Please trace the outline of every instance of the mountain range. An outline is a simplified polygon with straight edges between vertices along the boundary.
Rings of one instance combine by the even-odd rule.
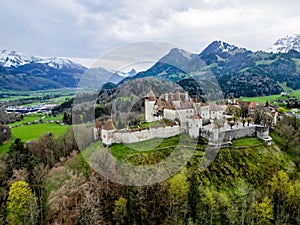
[[[215,41],[210,44],[199,54],[189,53],[179,49],[172,49],[168,54],[164,56],[155,64],[147,70],[139,73],[133,77],[125,78],[121,83],[137,78],[152,76],[158,77],[164,79],[168,79],[181,85],[183,80],[195,80],[194,86],[200,90],[197,83],[200,83],[209,76],[214,76],[218,82],[226,98],[231,95],[236,97],[245,96],[250,97],[277,94],[283,91],[283,84],[291,88],[296,89],[300,89],[300,50],[297,48],[300,35],[294,35],[283,38],[276,42],[271,49],[277,49],[276,52],[270,51],[259,51],[255,52],[226,43],[222,41]],[[185,89],[193,89],[190,87],[184,86]],[[201,88],[206,88],[204,83]],[[192,82],[184,82],[190,85]]]
[[[75,63],[70,60],[56,57],[50,58],[42,58],[30,56],[12,51],[8,51],[4,50],[0,52],[0,89],[23,90],[39,90],[57,88],[71,87],[75,87],[79,81],[80,77],[86,70],[84,66]]]
[[[88,75],[89,79],[87,85],[93,84],[97,88],[105,81],[106,87],[113,88],[129,80],[145,77],[157,77],[163,79],[167,79],[180,84],[192,84],[188,80],[194,79],[200,81],[205,77],[214,76],[218,82],[225,96],[233,95],[237,97],[242,96],[254,96],[276,94],[281,92],[283,83],[294,89],[300,89],[300,35],[293,35],[280,39],[270,48],[265,51],[258,51],[256,52],[220,41],[215,41],[210,44],[199,54],[191,53],[178,48],[171,49],[169,53],[161,58],[150,69],[138,73],[134,70],[127,73],[109,71],[104,68],[97,68],[89,69],[68,59],[62,58],[41,58],[22,54],[12,51],[0,51],[0,89],[27,90],[37,90],[53,88],[76,87],[81,78]],[[192,88],[185,85],[186,90]],[[96,80],[100,82],[93,82]]]
[[[300,52],[300,35],[296,34],[288,36],[287,36],[276,41],[272,47],[268,49],[267,48],[267,52],[280,53],[287,53],[291,50],[295,50],[299,52]]]

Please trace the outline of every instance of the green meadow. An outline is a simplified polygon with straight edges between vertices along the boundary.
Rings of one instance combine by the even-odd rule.
[[[5,152],[8,151],[10,144],[13,143],[16,138],[21,138],[22,142],[26,142],[30,140],[34,140],[38,138],[43,134],[49,132],[53,133],[57,138],[60,135],[65,133],[69,126],[65,126],[54,123],[45,123],[43,124],[35,124],[24,126],[15,127],[11,129],[12,135],[11,139],[7,142],[4,144],[0,146],[0,155]]]
[[[263,96],[257,97],[242,97],[238,100],[240,100],[248,102],[259,102],[257,103],[263,104],[267,101],[271,103],[272,102],[273,102],[278,98],[280,97],[279,93],[278,95]]]
[[[78,91],[73,89],[49,89],[49,90],[29,91],[25,91],[5,90],[0,90],[0,94],[5,95],[1,98],[0,98],[2,101],[17,100],[29,98],[39,97],[50,96],[54,96],[56,95],[60,97],[50,98],[53,99],[58,99],[61,97],[71,96],[75,96]]]
[[[252,97],[243,97],[239,98],[239,100],[246,101],[252,102],[250,101],[261,103],[259,104],[263,104],[267,101],[271,103],[275,101],[276,99],[281,98],[285,98],[287,97],[283,97],[279,94],[275,95],[266,96]],[[296,90],[295,90],[288,96],[293,97],[300,98],[300,89]]]

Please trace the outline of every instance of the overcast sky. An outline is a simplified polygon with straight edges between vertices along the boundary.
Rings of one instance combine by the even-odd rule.
[[[299,0],[194,0],[105,0],[17,0],[1,1],[0,12],[1,27],[0,44],[0,49],[13,50],[38,56],[60,56],[76,58],[97,58],[117,47],[125,44],[147,40],[168,42],[180,46],[186,50],[197,53],[201,52],[206,46],[214,40],[220,40],[253,50],[264,50],[271,46],[278,38],[291,34],[300,33],[300,7]]]

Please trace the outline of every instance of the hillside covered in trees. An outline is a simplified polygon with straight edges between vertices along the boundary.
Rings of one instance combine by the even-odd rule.
[[[12,144],[9,151],[1,156],[0,165],[1,197],[1,223],[16,224],[242,224],[300,224],[300,186],[299,167],[300,163],[299,140],[300,125],[298,121],[288,117],[279,122],[272,134],[275,143],[268,147],[255,138],[250,138],[234,140],[232,146],[219,151],[214,161],[203,171],[199,166],[202,159],[209,157],[209,152],[204,151],[206,145],[203,140],[199,140],[193,156],[182,170],[172,177],[160,183],[152,185],[137,187],[118,184],[110,181],[93,170],[77,150],[76,143],[71,130],[59,138],[54,138],[51,133],[41,136],[38,140],[30,142],[27,146],[19,138]],[[178,142],[177,137],[164,140],[161,144],[162,149],[153,150],[148,153],[142,152],[126,152],[122,146],[111,146],[111,152],[118,159],[133,165],[145,165],[155,163],[166,157],[173,151],[173,146]],[[151,144],[146,141],[142,146],[147,146]]]

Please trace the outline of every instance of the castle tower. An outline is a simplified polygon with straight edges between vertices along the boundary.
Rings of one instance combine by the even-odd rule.
[[[169,94],[166,93],[165,96],[165,100],[168,101],[169,101]]]
[[[188,121],[188,131],[189,135],[193,138],[198,138],[199,136],[199,132],[202,127],[203,123],[202,118],[198,113],[197,115],[191,116]]]
[[[189,100],[189,96],[187,91],[185,91],[184,95],[185,93],[185,101],[188,101]]]
[[[113,134],[116,129],[111,119],[110,119],[106,121],[104,126],[103,127],[101,131],[101,137],[103,145],[108,146],[114,143],[114,134]]]
[[[145,99],[145,118],[146,122],[152,122],[156,119],[154,117],[155,111],[155,107],[156,97],[153,91],[151,90],[147,95],[147,97]]]

